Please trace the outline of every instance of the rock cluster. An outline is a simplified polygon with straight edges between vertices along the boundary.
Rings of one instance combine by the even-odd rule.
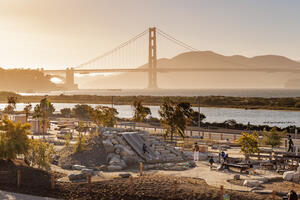
[[[300,164],[299,167],[298,166],[297,171],[288,171],[283,173],[283,179],[287,181],[300,182]]]

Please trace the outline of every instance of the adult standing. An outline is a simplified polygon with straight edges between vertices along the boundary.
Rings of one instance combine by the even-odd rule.
[[[197,141],[194,145],[193,149],[194,155],[194,161],[199,161],[199,147],[197,143]]]
[[[294,150],[294,145],[291,135],[288,136],[289,140],[289,145],[288,152],[291,152],[289,151],[293,152]]]

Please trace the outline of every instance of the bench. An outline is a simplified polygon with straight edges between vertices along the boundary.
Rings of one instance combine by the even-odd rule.
[[[249,169],[249,165],[247,164],[224,164],[225,168],[226,168],[230,170],[235,171],[231,169],[238,169],[240,173],[245,172]]]

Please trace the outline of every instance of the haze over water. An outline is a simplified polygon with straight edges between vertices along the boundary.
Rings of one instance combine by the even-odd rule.
[[[278,97],[300,97],[300,89],[169,89],[147,90],[148,89],[142,90],[126,89],[118,90],[115,89],[111,90],[85,90],[67,91],[61,92],[63,91],[56,91],[44,93],[18,93],[24,95],[58,95],[62,94],[67,95],[77,95],[82,94],[89,95],[112,96],[137,96],[141,95],[150,96],[223,96],[246,97],[261,97],[265,98]]]

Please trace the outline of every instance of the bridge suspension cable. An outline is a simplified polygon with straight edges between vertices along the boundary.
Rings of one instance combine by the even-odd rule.
[[[146,30],[137,35],[131,39],[123,43],[117,47],[105,53],[90,60],[79,65],[73,68],[76,68],[74,69],[82,68],[86,66],[95,64],[95,63],[100,61],[100,60],[109,56],[122,49],[132,43],[136,42],[136,40],[137,40],[147,34],[148,34],[148,29],[146,29]],[[123,57],[124,52],[120,52],[122,53],[119,53],[119,56]],[[110,63],[111,61],[112,57],[111,59],[110,57]],[[125,58],[126,60],[126,57]]]
[[[161,36],[173,42],[182,47],[191,51],[199,51],[199,50],[181,41],[166,33],[160,29],[157,28],[157,33]]]

